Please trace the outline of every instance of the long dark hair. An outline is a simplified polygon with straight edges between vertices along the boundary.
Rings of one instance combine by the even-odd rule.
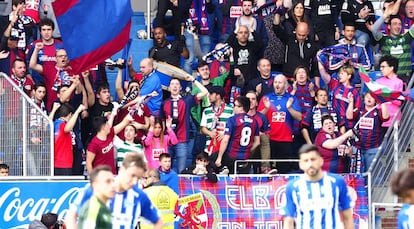
[[[303,6],[304,10],[303,17],[302,15],[302,20],[307,23],[310,24],[310,21],[305,12],[305,7],[303,1],[299,1],[295,3],[290,10],[288,10],[287,14],[288,18],[289,18],[295,22],[295,27],[298,22],[294,14],[294,10],[297,5],[301,4]]]
[[[154,117],[154,128],[156,124],[160,124],[161,128],[161,130],[159,138],[160,146],[164,147],[163,146],[164,144],[164,140],[165,128],[166,130],[164,121],[160,118],[156,117],[155,119]],[[155,142],[154,138],[153,138],[151,143],[153,148],[155,147]]]

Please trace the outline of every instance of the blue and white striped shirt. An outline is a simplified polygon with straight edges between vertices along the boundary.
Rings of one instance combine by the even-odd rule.
[[[297,229],[305,228],[308,229],[321,229],[342,228],[343,226],[341,219],[340,212],[349,209],[351,206],[351,199],[349,195],[345,181],[341,176],[329,173],[325,173],[321,180],[313,182],[307,180],[304,175],[301,176],[297,179],[291,181],[287,184],[286,191],[286,204],[280,211],[281,215],[295,218]]]
[[[145,192],[137,186],[133,186],[132,188],[124,192],[120,193],[116,192],[114,198],[108,201],[107,206],[111,209],[112,215],[112,219],[113,229],[134,229],[141,217],[143,217],[149,221],[155,224],[160,218],[158,211],[152,203]],[[71,207],[74,210],[79,214],[80,208],[92,197],[93,193],[91,186],[88,184],[84,189],[80,191],[77,197]]]
[[[404,204],[398,215],[398,229],[413,229],[414,227],[414,205],[406,204]]]

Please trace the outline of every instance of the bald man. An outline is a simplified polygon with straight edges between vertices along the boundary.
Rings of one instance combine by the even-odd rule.
[[[234,75],[239,77],[240,76],[244,76],[244,85],[239,85],[243,90],[248,89],[244,87],[247,86],[249,81],[254,79],[258,77],[256,65],[261,56],[260,56],[263,50],[263,44],[262,40],[258,38],[256,32],[250,32],[248,27],[244,25],[240,25],[232,35],[228,38],[227,43],[231,46],[233,50],[234,66]],[[250,33],[254,37],[253,41],[249,40]]]
[[[152,115],[157,116],[159,115],[159,113],[163,95],[161,83],[156,71],[154,71],[153,62],[154,61],[150,58],[144,58],[140,63],[140,72],[142,73],[143,77],[140,83],[141,85],[140,92],[140,96],[148,95],[155,91],[159,94],[158,95],[150,98],[147,103],[147,105]]]
[[[296,39],[300,42],[305,42],[305,41],[308,37],[309,31],[309,27],[307,23],[303,22],[298,22],[295,30],[296,34]]]
[[[286,92],[288,85],[287,79],[284,75],[280,74],[274,77],[273,85],[274,91],[262,97],[259,104],[258,111],[265,114],[270,124],[270,131],[269,135],[271,150],[271,159],[298,159],[298,156],[292,154],[293,132],[293,124],[294,120],[301,120],[300,106],[295,97]],[[277,169],[280,173],[285,174],[294,170],[295,166],[291,166],[293,163],[277,163]]]
[[[309,27],[307,23],[303,22],[299,22],[296,27],[295,31],[295,35],[293,35],[287,31],[280,24],[280,14],[275,14],[273,25],[273,30],[278,38],[286,45],[285,59],[285,63],[283,65],[283,74],[289,77],[293,77],[293,72],[297,66],[301,65],[307,67],[311,73],[311,77],[315,78],[315,84],[320,88],[320,79],[318,69],[318,67],[315,56],[319,48],[315,41],[309,37]]]

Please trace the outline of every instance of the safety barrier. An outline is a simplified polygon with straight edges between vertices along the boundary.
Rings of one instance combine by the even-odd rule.
[[[414,103],[405,101],[399,110],[401,113],[401,118],[398,123],[397,118],[394,118],[393,125],[388,130],[379,149],[367,173],[373,178],[368,184],[368,187],[371,188],[370,194],[371,194],[372,205],[371,205],[372,228],[375,228],[375,217],[379,214],[377,206],[382,203],[385,206],[398,206],[396,198],[392,198],[392,203],[383,203],[388,198],[389,200],[389,186],[391,177],[394,172],[400,169],[402,160],[405,156],[411,140],[414,123]],[[414,74],[413,74],[407,88],[411,88],[414,82]]]
[[[10,167],[10,175],[15,176],[53,176],[53,127],[53,123],[34,101],[20,88],[16,85],[10,77],[3,73],[0,73],[0,83],[1,81],[0,93],[0,160],[5,163]]]
[[[398,122],[395,118],[392,126],[388,130],[378,151],[368,171],[373,179],[372,182],[372,198],[373,202],[383,202],[387,195],[390,179],[393,172],[399,169],[402,160],[405,155],[412,137],[412,129],[414,125],[414,103],[405,101],[399,110],[401,113],[401,118]],[[413,85],[414,81],[413,74],[408,85],[409,89]]]
[[[390,226],[386,228],[396,228],[396,225],[394,225],[396,222],[397,217],[396,216],[401,208],[403,204],[391,203],[372,203],[371,214],[371,224],[373,229],[382,228],[382,218],[379,212],[385,212],[392,215],[388,216],[395,221],[387,222],[388,223],[393,224],[391,225],[387,225]]]
[[[261,163],[266,162],[273,163],[271,162],[278,163],[293,163],[293,162],[297,163],[300,161],[297,159],[271,159],[267,160],[259,159],[249,159],[245,160],[235,160],[234,163],[234,175],[237,175],[239,172],[237,168],[242,164],[249,163]]]

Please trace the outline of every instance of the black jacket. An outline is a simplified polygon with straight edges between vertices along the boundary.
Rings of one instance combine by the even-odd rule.
[[[283,67],[283,72],[287,77],[292,77],[294,72],[295,68],[301,65],[307,67],[311,73],[310,77],[319,76],[318,67],[316,60],[316,55],[319,48],[317,44],[311,39],[306,39],[303,45],[303,52],[304,56],[303,59],[300,55],[299,41],[297,40],[295,35],[290,34],[286,31],[279,25],[273,25],[273,29],[276,35],[286,46],[285,55],[285,59]]]

